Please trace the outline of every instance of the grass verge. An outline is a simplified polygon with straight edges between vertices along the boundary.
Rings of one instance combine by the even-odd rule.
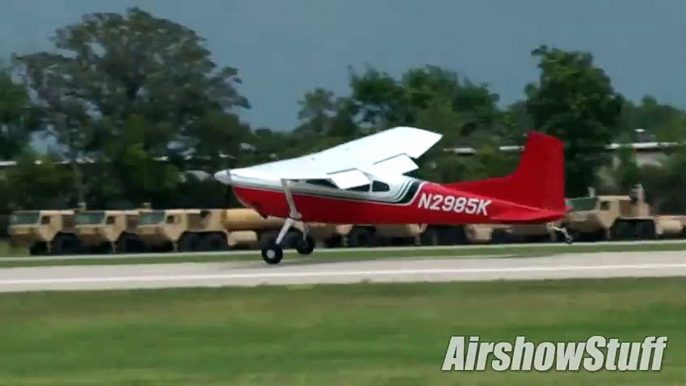
[[[608,244],[590,244],[558,245],[537,245],[533,244],[473,247],[460,247],[436,249],[428,248],[415,248],[388,250],[382,248],[353,251],[342,250],[330,251],[315,251],[311,258],[326,260],[352,260],[405,257],[492,257],[535,256],[574,253],[665,251],[679,251],[686,250],[686,243]],[[59,257],[39,260],[17,258],[16,260],[6,261],[0,260],[0,268],[50,266],[99,265],[120,265],[174,263],[194,262],[199,263],[210,262],[261,261],[260,251],[252,251],[244,253],[206,254],[201,253],[184,255],[175,254],[151,256],[131,257],[104,256],[96,258],[59,259]],[[285,259],[300,258],[294,250],[284,251]]]
[[[631,279],[518,282],[330,285],[322,286],[152,290],[100,292],[55,292],[0,295],[3,313],[0,322],[0,384],[197,385],[217,384],[246,385],[486,385],[639,385],[683,385],[686,373],[686,281],[678,279]],[[441,366],[450,335],[479,335],[482,340],[512,340],[521,334],[534,341],[581,341],[595,334],[637,341],[649,335],[667,335],[669,340],[661,372],[640,373],[588,372],[441,372]]]

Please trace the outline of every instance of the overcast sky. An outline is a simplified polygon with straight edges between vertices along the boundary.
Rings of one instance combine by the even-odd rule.
[[[48,38],[57,27],[78,21],[82,14],[90,12],[123,12],[127,7],[138,5],[157,16],[171,19],[194,29],[206,38],[217,62],[238,67],[244,81],[243,92],[253,104],[253,110],[243,116],[254,124],[280,130],[293,128],[297,122],[297,101],[306,91],[322,86],[343,94],[347,93],[346,67],[350,64],[360,68],[367,62],[395,75],[412,66],[436,64],[459,71],[476,81],[489,83],[506,104],[521,98],[524,84],[535,79],[537,71],[529,52],[542,42],[565,49],[590,50],[611,76],[618,90],[634,101],[649,92],[660,100],[684,107],[686,103],[686,78],[683,74],[686,62],[686,0],[639,1],[633,0],[426,0],[148,0],[4,0],[0,21],[0,52],[49,49]]]

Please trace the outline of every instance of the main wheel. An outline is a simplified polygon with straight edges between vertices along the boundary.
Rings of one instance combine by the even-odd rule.
[[[283,257],[283,249],[273,240],[271,240],[262,247],[261,252],[262,257],[265,262],[271,265],[280,263]]]
[[[315,247],[315,243],[314,239],[310,236],[309,235],[304,238],[305,239],[301,238],[296,246],[296,251],[301,255],[308,255],[312,253],[314,251]]]

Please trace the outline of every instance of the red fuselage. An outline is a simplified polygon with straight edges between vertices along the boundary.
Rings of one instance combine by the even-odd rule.
[[[560,220],[564,216],[564,212],[546,210],[452,189],[438,184],[413,179],[408,188],[398,194],[392,202],[373,199],[373,192],[368,197],[352,198],[335,197],[335,191],[330,194],[293,192],[294,202],[304,221],[309,222],[344,224],[441,224],[449,225],[497,223],[536,223]],[[233,185],[234,194],[245,205],[253,208],[262,215],[286,218],[289,214],[289,208],[284,191],[271,187],[245,186]]]

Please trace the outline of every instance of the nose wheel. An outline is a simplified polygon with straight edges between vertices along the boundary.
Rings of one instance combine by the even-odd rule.
[[[281,245],[287,233],[294,224],[296,220],[301,220],[302,218],[295,205],[287,180],[281,180],[289,207],[290,213],[289,218],[287,218],[276,239],[271,239],[262,247],[261,252],[262,257],[265,262],[271,265],[280,263],[283,258],[283,249]],[[302,237],[296,246],[296,251],[301,255],[309,255],[315,250],[315,241],[309,234],[310,226],[305,223]]]

